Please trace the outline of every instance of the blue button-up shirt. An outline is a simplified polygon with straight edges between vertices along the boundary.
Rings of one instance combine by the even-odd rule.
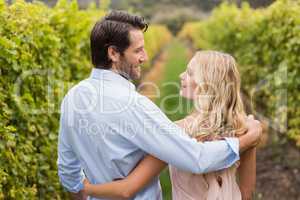
[[[229,167],[239,159],[239,146],[237,138],[228,138],[222,141],[200,143],[186,135],[182,129],[169,120],[166,116],[152,101],[138,93],[132,83],[113,71],[107,70],[93,69],[90,77],[82,81],[71,89],[62,101],[58,148],[58,173],[62,184],[68,191],[77,192],[83,188],[83,180],[85,175],[91,183],[103,183],[126,177],[137,164],[146,154],[150,154],[180,169],[196,173],[203,173],[218,170]],[[136,195],[133,200],[162,199],[160,183],[157,176],[150,184]]]

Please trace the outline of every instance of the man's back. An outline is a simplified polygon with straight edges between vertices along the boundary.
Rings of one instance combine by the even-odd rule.
[[[91,183],[102,183],[126,177],[130,172],[143,157],[146,153],[128,140],[134,132],[135,121],[128,119],[128,113],[137,101],[138,94],[135,90],[134,85],[119,75],[107,70],[94,70],[90,78],[83,81],[70,90],[63,100],[62,106],[61,123],[59,143],[59,155],[58,166],[62,168],[60,171],[69,170],[78,171],[80,165]],[[155,178],[153,182],[146,188],[136,195],[135,199],[161,199],[161,191],[158,178]],[[66,177],[66,185],[70,184],[70,188],[72,188],[72,177]],[[65,176],[62,172],[61,177]]]

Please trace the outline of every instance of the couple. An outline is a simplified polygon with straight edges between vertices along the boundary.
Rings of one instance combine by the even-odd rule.
[[[170,121],[160,109],[147,98],[139,94],[130,80],[137,80],[140,76],[140,65],[147,60],[147,54],[144,48],[144,38],[143,34],[147,29],[147,25],[141,17],[131,15],[125,12],[113,11],[95,25],[91,33],[91,54],[94,67],[89,78],[82,81],[71,89],[64,98],[62,103],[58,147],[58,173],[62,184],[71,194],[73,198],[83,199],[88,196],[92,199],[113,199],[158,200],[162,199],[161,189],[158,174],[169,164],[172,183],[173,200],[220,199],[229,200],[250,199],[255,185],[255,147],[261,135],[261,124],[250,116],[246,117],[240,95],[240,80],[235,61],[230,55],[213,51],[201,51],[196,53],[189,63],[186,70],[180,75],[181,83],[181,96],[194,100],[195,110],[183,119],[175,122]],[[236,172],[239,172],[239,186],[236,181]]]

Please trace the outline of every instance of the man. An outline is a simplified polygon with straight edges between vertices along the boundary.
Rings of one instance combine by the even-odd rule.
[[[94,67],[89,78],[82,81],[69,91],[62,102],[58,152],[58,172],[62,185],[69,191],[75,194],[83,188],[83,180],[86,176],[91,183],[102,183],[126,177],[136,165],[146,154],[150,154],[181,169],[195,173],[202,173],[219,170],[229,167],[239,159],[239,153],[257,144],[261,133],[260,123],[252,119],[248,120],[248,133],[239,138],[227,138],[219,141],[199,143],[194,139],[189,138],[183,131],[166,117],[157,106],[148,99],[135,91],[135,86],[128,80],[134,80],[140,78],[140,65],[148,59],[144,46],[143,31],[147,31],[147,25],[141,17],[135,16],[122,12],[113,11],[95,25],[91,34],[91,48],[92,60]],[[149,199],[162,199],[158,176],[144,189],[134,196],[134,200]]]

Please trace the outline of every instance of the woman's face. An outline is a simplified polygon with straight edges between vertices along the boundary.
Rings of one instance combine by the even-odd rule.
[[[180,95],[188,99],[194,99],[197,86],[197,85],[194,78],[194,66],[196,66],[192,63],[196,61],[195,60],[193,57],[187,66],[186,70],[182,73],[180,75],[181,82]]]

